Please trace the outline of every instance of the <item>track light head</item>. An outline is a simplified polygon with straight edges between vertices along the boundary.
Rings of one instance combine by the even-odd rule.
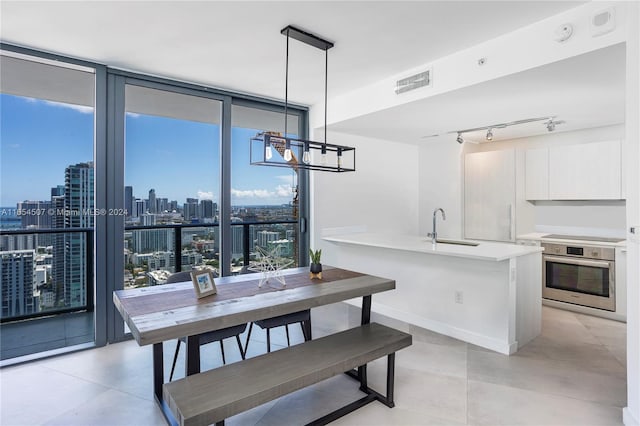
[[[460,144],[464,143],[464,139],[462,138],[461,133],[458,133],[457,136],[456,141]]]
[[[554,131],[556,126],[556,124],[553,120],[549,120],[546,124],[547,130],[550,132]]]
[[[488,128],[486,136],[486,140],[491,141],[493,140],[493,137],[492,128]]]

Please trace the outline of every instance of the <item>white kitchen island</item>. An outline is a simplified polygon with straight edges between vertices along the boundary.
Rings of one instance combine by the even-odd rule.
[[[503,243],[479,242],[479,246],[472,246],[437,243],[434,247],[427,237],[361,232],[348,234],[326,236],[322,237],[323,263],[396,280],[396,291],[375,296],[372,306],[373,312],[446,335],[505,354],[511,354],[541,333],[541,248]]]

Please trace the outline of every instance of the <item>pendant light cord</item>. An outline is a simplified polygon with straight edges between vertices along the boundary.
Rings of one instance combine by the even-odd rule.
[[[328,76],[328,49],[325,49],[325,91],[324,96],[325,94],[324,111],[324,142],[326,146],[327,140],[327,98]]]
[[[286,45],[286,60],[285,83],[285,106],[284,110],[285,116],[284,137],[287,138],[287,131],[288,109],[288,83],[289,61],[289,33],[287,30]]]

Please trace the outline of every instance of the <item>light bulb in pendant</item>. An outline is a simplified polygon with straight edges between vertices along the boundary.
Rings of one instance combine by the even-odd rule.
[[[285,149],[284,154],[283,156],[284,160],[288,162],[292,160],[292,156],[291,147],[289,139],[286,139],[285,142]]]
[[[337,164],[338,168],[341,168],[342,166],[342,151],[339,147],[338,149],[337,156]]]
[[[272,149],[270,144],[266,146],[265,151],[265,157],[267,160],[271,159],[273,155],[272,153]]]
[[[310,156],[310,152],[307,150],[305,150],[303,154],[302,160],[304,164],[310,164],[311,160]]]
[[[321,159],[320,161],[321,165],[326,165],[327,163],[327,156],[326,145],[323,145],[321,151]]]

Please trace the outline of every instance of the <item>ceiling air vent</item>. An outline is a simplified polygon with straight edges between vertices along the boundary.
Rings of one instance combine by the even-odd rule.
[[[398,80],[396,83],[395,93],[399,94],[422,87],[431,85],[431,70],[428,70],[409,77]]]

